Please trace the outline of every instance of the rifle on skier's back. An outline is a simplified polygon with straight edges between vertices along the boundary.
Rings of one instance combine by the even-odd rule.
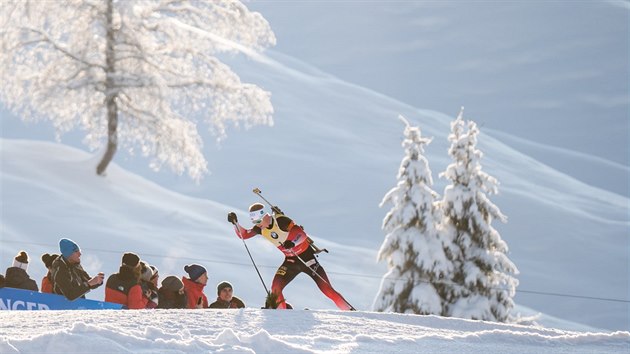
[[[259,188],[254,188],[253,191],[256,194],[266,202],[274,213],[284,214],[278,207],[271,204],[267,199],[262,196],[261,191]],[[315,245],[314,240],[313,240],[309,237],[307,237],[307,242],[314,252],[316,254],[323,252],[329,253],[329,252],[326,248],[321,249]],[[303,229],[305,228],[301,225],[297,225],[301,228]]]

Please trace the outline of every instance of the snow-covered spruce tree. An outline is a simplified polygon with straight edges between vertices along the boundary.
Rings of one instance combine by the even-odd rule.
[[[519,273],[516,267],[507,257],[508,247],[491,224],[495,218],[505,223],[508,219],[501,212],[498,207],[489,200],[488,195],[498,193],[498,181],[494,178],[482,171],[480,161],[483,153],[476,148],[479,131],[474,121],[463,122],[463,107],[456,120],[451,123],[449,156],[454,160],[440,176],[448,179],[452,183],[445,188],[443,199],[440,203],[443,215],[442,228],[446,237],[452,240],[452,247],[447,249],[447,254],[455,266],[450,282],[454,283],[448,298],[447,312],[449,316],[472,319],[506,322],[511,319],[510,312],[514,305],[513,298],[518,281],[514,276]]]
[[[428,314],[443,315],[443,296],[447,293],[446,284],[440,280],[453,269],[445,254],[443,241],[437,226],[440,221],[436,204],[437,193],[431,189],[433,183],[427,159],[423,156],[424,146],[430,143],[431,139],[422,137],[420,129],[412,126],[401,116],[406,125],[402,145],[405,150],[405,154],[397,174],[398,184],[385,195],[380,205],[382,207],[387,203],[392,204],[392,209],[385,215],[382,228],[387,234],[378,254],[378,261],[387,260],[389,270],[383,277],[380,288],[373,305],[374,311],[389,311],[403,313]]]
[[[251,12],[237,0],[160,0],[150,1],[122,0],[58,0],[54,1],[4,0],[0,10],[1,51],[0,56],[0,99],[24,120],[49,120],[59,135],[75,128],[85,131],[84,142],[93,150],[105,148],[105,153],[97,167],[97,174],[103,174],[119,146],[150,158],[154,170],[166,165],[178,174],[187,173],[198,181],[207,171],[207,163],[201,151],[202,141],[197,129],[197,121],[205,121],[218,140],[226,137],[226,124],[243,125],[272,124],[270,94],[255,85],[242,83],[237,75],[214,55],[223,52],[241,52],[249,54],[275,44],[275,37],[267,22],[259,13]]]

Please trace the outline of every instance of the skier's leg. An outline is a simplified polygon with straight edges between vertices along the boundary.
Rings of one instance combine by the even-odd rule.
[[[271,292],[275,294],[277,298],[278,309],[286,309],[286,303],[282,291],[286,285],[288,285],[299,273],[299,269],[300,268],[296,267],[295,261],[287,258],[283,263],[278,269],[273,279],[271,287]]]
[[[314,265],[308,265],[312,268],[310,272],[306,272],[315,282],[318,287],[322,293],[332,300],[335,304],[340,310],[355,310],[343,297],[342,295],[333,288],[327,275],[323,267],[316,261]],[[313,269],[317,274],[316,276],[313,271]]]

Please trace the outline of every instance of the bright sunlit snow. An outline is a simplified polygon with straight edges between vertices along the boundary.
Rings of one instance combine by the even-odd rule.
[[[458,319],[385,313],[291,310],[283,311],[245,309],[241,310],[158,310],[150,313],[143,311],[62,311],[51,316],[49,312],[0,312],[0,322],[20,322],[21,326],[7,326],[0,338],[0,353],[40,352],[83,353],[105,352],[112,353],[196,352],[215,353],[423,353],[457,353],[478,354],[511,352],[520,353],[619,353],[627,351],[630,341],[628,333],[579,332],[463,320]]]

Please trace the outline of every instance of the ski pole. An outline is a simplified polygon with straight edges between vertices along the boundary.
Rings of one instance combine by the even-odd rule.
[[[313,271],[313,274],[330,286],[332,289],[332,285],[325,279],[321,276],[314,270],[296,253],[291,249],[284,248],[286,249],[304,265],[308,268]],[[339,295],[348,306],[350,306],[351,310],[356,310],[342,295],[338,293]],[[282,243],[278,241],[278,244],[282,246]]]
[[[254,261],[252,256],[246,244],[244,239],[242,238],[238,232],[238,229],[235,223],[234,225],[235,229],[239,235],[244,245],[256,271],[260,279],[267,294],[268,295],[270,294],[269,290],[268,290],[260,273],[257,266]]]

